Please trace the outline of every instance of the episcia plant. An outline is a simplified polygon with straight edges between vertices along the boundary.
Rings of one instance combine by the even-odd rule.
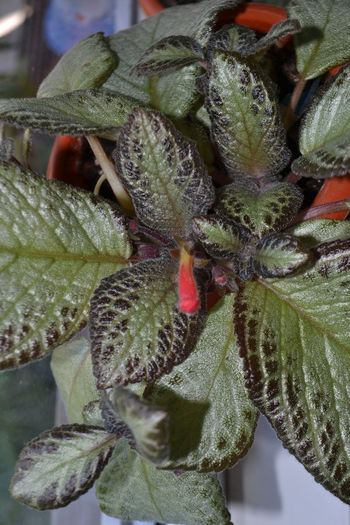
[[[120,518],[191,524],[229,524],[231,520],[215,473],[233,466],[251,446],[259,411],[265,414],[285,446],[317,480],[344,502],[350,502],[350,335],[348,317],[350,306],[350,226],[348,221],[316,219],[325,213],[348,210],[347,199],[308,210],[309,181],[317,186],[323,178],[345,175],[350,167],[350,66],[346,65],[333,77],[326,72],[350,59],[349,3],[338,0],[293,0],[288,6],[288,17],[263,36],[248,28],[231,23],[220,28],[215,22],[223,10],[243,8],[238,0],[206,0],[196,4],[172,8],[110,38],[98,33],[82,40],[64,56],[40,86],[37,98],[0,100],[0,118],[6,123],[47,132],[86,137],[99,165],[94,193],[41,177],[14,158],[11,141],[3,137],[0,149],[0,260],[1,300],[0,365],[3,370],[23,365],[46,356],[53,348],[52,369],[66,406],[69,423],[44,432],[25,446],[19,457],[11,485],[12,496],[35,509],[61,508],[96,484],[97,499],[104,513]],[[97,195],[105,178],[114,192],[111,200]],[[87,323],[90,334],[70,340]]]

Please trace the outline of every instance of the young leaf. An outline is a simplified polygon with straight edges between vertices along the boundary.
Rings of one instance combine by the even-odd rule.
[[[244,244],[250,240],[250,236],[243,227],[233,221],[219,217],[197,217],[193,219],[193,231],[207,252],[212,256],[216,258],[230,258],[235,255],[243,248]]]
[[[64,425],[45,432],[27,444],[21,453],[16,465],[16,470],[11,483],[11,494],[17,500],[39,510],[52,509],[65,506],[87,491],[99,476],[111,456],[116,440],[114,436],[97,427],[82,425]]]
[[[257,412],[249,399],[244,387],[243,371],[233,332],[233,305],[234,295],[230,294],[223,298],[209,314],[203,331],[189,357],[170,374],[162,378],[146,390],[146,397],[169,412],[170,460],[161,467],[174,469],[176,468],[201,471],[218,471],[231,466],[246,453],[252,441],[257,417]]]
[[[103,33],[99,32],[87,37],[81,40],[62,57],[54,68],[41,84],[38,90],[37,97],[50,97],[72,91],[90,88],[100,88],[117,66],[117,56],[111,48],[110,43],[108,38],[103,36]]]
[[[98,380],[98,388],[106,388],[119,383],[124,384],[138,382],[144,380],[151,382],[165,373],[169,373],[174,366],[182,362],[193,348],[202,323],[203,311],[190,316],[179,311],[177,289],[174,281],[176,266],[169,258],[149,260],[118,272],[102,281],[91,302],[91,313],[90,324],[92,343],[92,357],[95,375]]]
[[[302,250],[297,239],[290,234],[270,233],[263,238],[257,245],[254,260],[254,268],[257,274],[263,277],[282,277],[287,275],[306,263],[310,259],[311,255],[309,252]]]
[[[255,32],[250,28],[236,24],[224,25],[219,31],[212,34],[207,47],[207,54],[209,61],[212,55],[215,50],[220,50],[229,53],[237,53],[243,56],[248,55],[255,45],[257,40]]]
[[[42,99],[32,98],[16,99],[0,99],[0,119],[13,125],[35,129],[53,134],[61,133],[73,135],[98,135],[112,139],[116,138],[117,128],[123,125],[134,108],[140,106],[139,102],[129,97],[104,89],[86,89]]]
[[[72,423],[81,423],[85,422],[82,414],[83,409],[88,402],[96,400],[100,397],[100,393],[96,387],[96,382],[92,370],[92,366],[90,350],[90,342],[85,338],[78,338],[63,345],[55,349],[52,355],[51,364],[51,368],[65,406],[69,421]]]
[[[235,302],[235,326],[246,375],[246,385],[255,404],[269,419],[284,444],[319,482],[345,502],[350,503],[350,456],[347,438],[350,431],[350,418],[348,388],[350,377],[350,348],[349,313],[350,291],[349,281],[350,255],[350,240],[322,244],[316,249],[317,263],[284,279],[255,280],[242,287]]]
[[[290,18],[297,19],[300,23],[302,31],[294,36],[297,59],[297,69],[304,79],[311,79],[320,75],[335,66],[343,64],[349,60],[350,56],[350,36],[348,23],[349,13],[349,4],[343,0],[292,0],[288,6],[288,14]]]
[[[285,134],[280,118],[276,100],[269,92],[258,69],[252,64],[240,57],[219,51],[213,54],[208,71],[208,80],[206,106],[212,121],[211,133],[223,161],[231,176],[238,175],[247,175],[258,178],[278,173],[289,161],[290,153],[286,145]]]
[[[125,186],[129,192],[134,204],[138,218],[146,225],[152,229],[170,238],[174,235],[189,235],[193,215],[205,214],[213,203],[215,196],[212,182],[193,142],[181,135],[169,121],[159,113],[136,109],[129,118],[128,122],[121,131],[115,154],[117,169]]]
[[[205,48],[216,22],[218,13],[224,9],[235,8],[243,0],[205,0],[197,4],[193,4],[166,9],[154,16],[148,18],[137,25],[110,37],[111,48],[115,51],[120,59],[117,67],[105,84],[105,87],[135,98],[141,102],[150,105],[166,114],[181,118],[186,116],[198,101],[199,96],[195,86],[196,77],[201,74],[202,68],[195,64],[185,66],[179,71],[165,75],[159,78],[141,76],[136,79],[130,75],[130,71],[136,64],[141,54],[152,45],[164,38],[174,35],[174,27],[178,34],[193,38],[201,47]]]
[[[289,35],[297,33],[301,30],[301,27],[299,21],[295,19],[288,18],[272,26],[269,32],[259,40],[251,50],[246,54],[254,54],[258,53],[265,52],[274,44],[279,40],[284,38]]]
[[[294,161],[292,165],[292,170],[300,175],[316,178],[323,178],[336,175],[345,175],[350,169],[350,104],[350,66],[347,66],[333,79],[328,82],[315,96],[301,124],[299,143],[300,150],[303,155]]]
[[[287,183],[277,183],[269,185],[263,190],[259,190],[257,186],[251,185],[247,187],[233,183],[233,184],[223,187],[219,192],[216,204],[216,209],[219,213],[232,220],[244,226],[254,236],[261,238],[269,232],[278,231],[285,229],[295,216],[302,203],[303,197],[302,193],[295,185]]]
[[[176,36],[170,36],[162,39],[154,44],[149,48],[144,53],[133,68],[133,72],[146,75],[158,75],[189,64],[203,60],[204,56],[202,48],[194,39],[187,36],[180,35]]]
[[[127,426],[131,433],[131,443],[129,440],[129,445],[136,449],[142,456],[156,465],[160,465],[167,459],[169,454],[168,435],[168,415],[167,411],[152,405],[146,400],[142,399],[136,394],[125,388],[119,387],[113,389],[111,401],[107,400],[109,408],[115,419],[116,423],[123,421]]]
[[[55,181],[49,181],[11,164],[2,162],[0,166],[0,315],[0,368],[15,367],[43,357],[48,351],[62,343],[81,328],[87,320],[89,300],[101,279],[124,266],[131,253],[131,248],[124,219],[118,207],[93,195]]]
[[[135,520],[168,523],[180,523],[188,525],[231,525],[229,513],[225,507],[225,503],[219,483],[214,475],[191,472],[178,474],[158,470],[155,466],[145,460],[134,451],[129,448],[125,440],[118,441],[112,457],[97,483],[96,491],[101,510],[106,514],[126,521]]]

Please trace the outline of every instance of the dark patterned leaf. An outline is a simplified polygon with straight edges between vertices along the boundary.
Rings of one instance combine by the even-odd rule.
[[[139,101],[150,105],[166,114],[181,118],[187,115],[198,101],[199,96],[195,86],[196,77],[201,74],[202,68],[195,64],[185,66],[180,70],[157,78],[145,76],[136,78],[130,75],[130,71],[136,64],[141,54],[153,44],[164,38],[174,35],[174,31],[179,34],[193,38],[204,48],[216,23],[218,13],[225,9],[234,8],[241,3],[241,0],[205,0],[198,4],[193,4],[166,9],[154,16],[148,18],[137,25],[110,37],[111,48],[116,52],[120,60],[117,67],[106,83],[105,87],[135,98]]]
[[[180,35],[176,36],[170,36],[160,40],[147,49],[132,70],[138,74],[153,75],[161,74],[164,72],[168,72],[172,70],[204,59],[203,51],[200,45],[194,39],[187,36]]]
[[[196,236],[209,254],[216,258],[230,258],[234,255],[237,254],[250,239],[250,235],[246,232],[245,228],[230,220],[219,217],[197,217],[193,219],[193,230]]]
[[[94,371],[100,389],[112,386],[116,383],[126,384],[144,380],[153,381],[165,373],[169,373],[173,367],[185,359],[195,344],[202,323],[203,311],[190,316],[183,313],[177,308],[178,296],[175,282],[176,266],[168,259],[149,260],[114,274],[102,281],[91,302],[91,318],[92,356]]]
[[[63,93],[80,89],[95,88],[99,88],[108,78],[117,65],[117,55],[111,50],[109,39],[100,32],[91,35],[83,39],[68,51],[59,61],[54,68],[41,84],[38,90],[37,97],[52,97]]]
[[[312,79],[331,69],[332,67],[346,63],[350,58],[349,6],[348,2],[343,0],[292,0],[288,6],[288,13],[291,18],[296,19],[300,22],[302,31],[294,36],[297,59],[297,64],[298,70],[304,79]]]
[[[350,457],[347,437],[350,431],[350,420],[348,386],[350,379],[350,332],[349,328],[350,298],[350,240],[325,243],[316,248],[317,263],[284,279],[257,280],[246,284],[237,296],[235,304],[235,325],[246,376],[246,385],[255,404],[269,419],[284,444],[319,482],[345,502],[350,503]]]
[[[246,54],[254,54],[264,52],[266,51],[274,44],[279,40],[284,38],[289,35],[295,34],[301,30],[300,24],[298,20],[290,18],[277,23],[273,26],[268,33],[257,42],[253,49],[249,50],[251,51]]]
[[[126,436],[131,447],[135,449],[146,459],[157,465],[161,465],[169,457],[168,415],[167,411],[150,404],[147,400],[143,399],[128,389],[120,387],[115,387],[112,392],[111,397],[111,401],[105,400],[109,409],[110,415],[114,420],[114,424],[117,426],[124,423],[129,431],[130,436]]]
[[[134,204],[138,218],[146,225],[167,237],[189,235],[193,215],[205,214],[213,203],[215,196],[212,182],[193,142],[187,139],[164,117],[159,113],[138,109],[133,112],[120,134],[115,155],[117,168],[122,180],[130,194]]]
[[[312,249],[323,243],[331,242],[335,239],[340,240],[345,240],[350,238],[350,230],[348,221],[323,219],[318,219],[314,220],[311,220],[300,223],[287,230],[287,232],[298,238],[299,243],[303,249]]]
[[[252,185],[248,188],[238,184],[233,184],[226,186],[219,192],[216,204],[216,209],[222,214],[247,228],[251,234],[261,238],[269,232],[283,230],[292,220],[298,211],[302,203],[303,196],[300,190],[294,185],[287,183],[278,183],[267,186],[264,190],[260,190]]]
[[[286,145],[285,132],[281,122],[277,103],[274,96],[268,90],[264,83],[263,77],[257,67],[242,58],[218,51],[213,54],[208,71],[208,80],[206,104],[212,123],[212,135],[223,161],[231,176],[238,175],[247,175],[260,178],[265,175],[272,175],[278,173],[289,161],[290,153]]]
[[[135,520],[168,523],[180,523],[188,525],[231,525],[229,513],[226,508],[220,485],[217,480],[215,475],[190,472],[179,475],[172,472],[161,471],[128,447],[126,441],[122,439],[118,441],[112,457],[97,483],[97,496],[102,512],[108,515],[127,521]]]
[[[140,106],[139,102],[127,96],[103,89],[86,89],[42,99],[33,98],[17,99],[0,99],[0,119],[13,125],[44,131],[51,134],[90,135],[97,134],[112,139],[116,139],[117,128],[123,125],[134,108]]]
[[[110,458],[116,442],[116,438],[99,427],[77,425],[64,425],[45,432],[27,444],[21,453],[16,465],[16,470],[11,483],[11,494],[17,500],[39,510],[59,508],[65,506],[87,491],[98,477]]]
[[[161,467],[187,469],[201,471],[218,471],[231,466],[246,453],[252,441],[257,417],[257,412],[248,398],[244,385],[242,365],[236,345],[233,330],[233,305],[234,295],[230,294],[223,298],[209,314],[204,328],[194,349],[186,360],[168,375],[163,377],[146,391],[146,397],[169,411],[170,429],[170,460]]]
[[[14,367],[42,357],[55,347],[67,340],[85,324],[88,316],[88,302],[100,280],[125,265],[131,254],[131,246],[128,238],[125,220],[117,206],[86,192],[55,181],[50,181],[7,163],[0,163],[0,326],[0,368]]]
[[[236,24],[224,25],[219,31],[212,34],[207,47],[207,55],[210,60],[214,50],[220,50],[229,53],[237,53],[243,56],[248,55],[255,45],[257,40],[255,31],[247,27]]]
[[[297,239],[291,235],[287,234],[274,233],[270,233],[263,238],[257,245],[254,261],[254,269],[261,277],[282,277],[294,271],[298,268],[303,265],[309,260],[311,256],[310,252],[302,250]]]
[[[347,66],[333,79],[328,82],[315,96],[301,124],[299,142],[300,150],[303,155],[294,161],[292,165],[293,171],[301,175],[316,178],[325,178],[330,176],[347,174],[350,168],[350,66]]]

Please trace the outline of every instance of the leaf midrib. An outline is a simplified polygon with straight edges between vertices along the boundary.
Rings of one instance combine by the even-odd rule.
[[[66,261],[83,261],[89,263],[100,264],[107,263],[126,264],[127,259],[119,255],[115,255],[107,253],[89,254],[66,252],[60,252],[32,250],[22,247],[15,248],[3,246],[0,245],[0,252],[6,252],[15,255],[19,257],[52,259]]]

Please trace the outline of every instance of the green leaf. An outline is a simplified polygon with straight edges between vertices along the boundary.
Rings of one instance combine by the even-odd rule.
[[[82,411],[83,419],[84,424],[89,425],[104,427],[105,425],[104,419],[103,419],[100,405],[101,401],[99,400],[91,401],[84,406]]]
[[[210,60],[214,50],[220,50],[229,53],[237,53],[243,56],[249,55],[252,48],[253,50],[257,40],[255,31],[245,26],[234,24],[229,24],[223,26],[220,30],[212,34],[207,47],[207,55]]]
[[[246,453],[252,442],[257,416],[257,412],[247,395],[244,385],[243,370],[233,331],[233,307],[234,295],[230,294],[223,298],[209,314],[203,331],[194,349],[184,363],[175,368],[171,374],[164,376],[146,391],[146,397],[169,412],[170,458],[162,467],[187,469],[199,471],[218,471],[231,466]]]
[[[85,38],[80,41],[66,53],[62,57],[48,76],[44,79],[39,88],[37,95],[39,98],[44,97],[51,97],[71,91],[90,88],[100,88],[108,78],[117,65],[117,55],[112,51],[108,37],[103,37],[103,33],[99,32]]]
[[[260,70],[251,63],[240,57],[217,51],[213,56],[208,69],[208,80],[206,106],[212,121],[212,137],[217,145],[219,153],[230,175],[247,175],[258,178],[278,173],[289,161],[290,153],[286,145],[285,132],[281,122],[277,103],[274,96],[268,90],[264,83]]]
[[[297,69],[304,79],[312,79],[331,69],[332,67],[343,64],[349,60],[350,56],[350,38],[348,21],[349,13],[349,3],[342,0],[292,0],[288,6],[288,17],[297,19],[300,23],[302,31],[294,37],[297,60]]]
[[[216,258],[230,258],[236,254],[243,248],[244,244],[250,240],[250,236],[247,234],[245,229],[238,224],[230,220],[219,217],[197,217],[193,219],[193,231],[207,252],[212,256]]]
[[[200,156],[204,162],[206,166],[212,166],[215,161],[214,151],[206,129],[203,125],[194,120],[174,119],[172,121],[177,129],[184,135],[188,138],[194,140],[197,146]]]
[[[350,230],[348,221],[323,219],[319,219],[315,220],[311,220],[300,223],[287,230],[287,232],[298,238],[300,244],[303,249],[311,249],[316,247],[320,244],[332,241],[335,239],[340,240],[345,240],[350,238]]]
[[[16,470],[11,483],[11,494],[17,500],[39,510],[59,508],[65,506],[87,491],[98,477],[111,456],[115,443],[115,437],[98,427],[82,425],[63,425],[45,432],[27,444],[21,453],[16,465]]]
[[[225,503],[220,486],[214,475],[191,472],[178,474],[158,470],[155,466],[145,460],[134,451],[128,448],[124,439],[118,441],[112,457],[97,483],[96,491],[101,510],[106,514],[126,521],[131,520],[150,521],[166,523],[179,523],[189,525],[231,525],[229,514],[225,507]]]
[[[119,383],[124,384],[138,382],[144,380],[151,382],[165,373],[169,373],[173,367],[185,359],[194,346],[201,326],[203,313],[199,312],[190,316],[183,313],[177,308],[178,296],[175,282],[176,264],[165,258],[149,260],[118,272],[102,281],[91,302],[91,311],[90,326],[92,342],[92,357],[95,375],[98,380],[98,388],[105,388]]]
[[[348,65],[333,79],[328,82],[315,96],[302,122],[300,129],[299,145],[302,156],[295,160],[292,165],[292,170],[300,175],[316,178],[324,178],[336,175],[345,175],[350,169],[350,69]]]
[[[138,218],[146,225],[169,238],[175,235],[183,236],[190,233],[191,226],[191,220],[194,215],[205,214],[213,203],[215,197],[213,184],[199,155],[195,144],[176,130],[172,123],[159,113],[138,109],[133,112],[128,121],[121,131],[115,154],[117,170],[133,201]]]
[[[131,440],[129,440],[129,445],[136,449],[141,456],[157,465],[161,465],[167,459],[169,454],[168,433],[168,415],[167,411],[152,405],[146,400],[142,399],[137,395],[128,389],[120,387],[115,387],[112,392],[111,401],[105,400],[110,412],[114,418],[116,426],[122,421],[126,424],[131,433]]]
[[[83,416],[83,409],[88,402],[93,401],[99,398],[100,394],[96,387],[96,382],[92,370],[92,364],[90,350],[90,342],[85,338],[78,338],[63,345],[55,349],[52,355],[51,364],[51,368],[65,406],[69,422],[74,423],[81,423],[85,422]]]
[[[140,106],[139,102],[127,96],[103,89],[86,89],[42,99],[31,98],[17,99],[0,99],[0,119],[13,125],[35,129],[53,134],[61,133],[73,135],[92,135],[96,134],[111,139],[115,139],[117,134],[117,128],[123,125],[134,108]]]
[[[244,361],[246,385],[255,404],[269,419],[283,443],[321,484],[345,502],[350,503],[350,453],[348,443],[350,428],[350,417],[348,387],[350,380],[350,332],[349,328],[350,280],[350,240],[325,243],[316,248],[317,263],[284,279],[261,279],[247,284],[240,290],[235,303],[235,321],[240,351]]]
[[[267,235],[258,243],[254,260],[254,270],[262,277],[282,277],[287,275],[306,263],[311,257],[311,253],[302,250],[297,239],[291,235],[287,234],[271,233]]]
[[[181,70],[165,75],[159,78],[144,76],[135,79],[130,73],[144,51],[161,39],[174,35],[174,28],[177,33],[195,39],[201,47],[205,47],[216,22],[218,12],[228,8],[233,8],[240,4],[242,0],[205,0],[198,4],[193,4],[166,9],[154,16],[148,18],[137,25],[110,37],[111,48],[116,52],[120,60],[118,66],[104,86],[125,95],[129,95],[146,104],[150,105],[166,114],[181,118],[187,115],[196,103],[199,97],[195,84],[196,77],[201,74],[202,68],[197,65],[184,66]]]
[[[204,60],[204,56],[202,48],[194,39],[187,36],[180,35],[176,36],[171,36],[161,39],[146,50],[133,68],[133,72],[146,75],[157,75],[199,61]]]
[[[288,36],[299,32],[301,28],[299,21],[295,19],[288,18],[272,26],[272,27],[266,35],[259,39],[259,40],[255,45],[253,49],[248,52],[249,55],[258,53],[265,52],[274,44],[279,40],[284,38]]]
[[[233,184],[223,187],[219,192],[216,204],[216,210],[227,218],[231,219],[247,228],[250,233],[256,237],[261,238],[268,233],[274,231],[280,231],[286,228],[295,216],[299,209],[303,200],[303,196],[300,190],[295,185],[287,183],[276,183],[266,186],[263,190],[254,185],[246,186],[233,183]]]
[[[125,265],[132,252],[127,234],[126,223],[118,207],[91,194],[54,181],[50,181],[3,161],[0,165],[0,277],[0,368],[14,367],[42,357],[50,350],[67,340],[85,324],[88,316],[88,302],[100,280]]]

